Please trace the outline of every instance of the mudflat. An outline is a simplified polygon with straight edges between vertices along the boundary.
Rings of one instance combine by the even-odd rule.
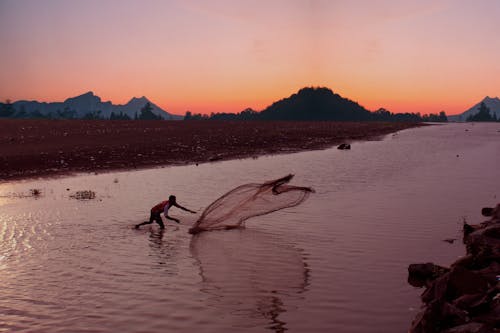
[[[371,122],[309,122],[275,121],[164,121],[58,120],[0,119],[0,180],[28,178],[82,172],[88,172],[210,162],[229,159],[306,150],[326,148],[342,142],[370,139],[404,129],[424,125],[419,123]]]

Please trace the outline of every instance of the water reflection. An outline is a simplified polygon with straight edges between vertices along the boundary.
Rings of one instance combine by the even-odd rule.
[[[223,313],[230,313],[234,320],[231,324],[235,328],[265,327],[276,332],[283,332],[287,330],[285,321],[281,317],[294,299],[299,299],[309,283],[309,270],[299,250],[281,239],[278,236],[250,229],[238,229],[238,230],[202,233],[193,237],[190,244],[190,251],[199,266],[199,273],[202,279],[200,291],[209,296],[209,306],[218,308]]]
[[[178,272],[177,262],[179,258],[179,249],[181,247],[181,241],[177,238],[172,236],[172,232],[178,231],[179,227],[169,228],[168,230],[151,227],[149,231],[149,246],[151,250],[150,255],[155,258],[153,261],[153,269],[165,269],[165,273],[168,275],[176,275]]]

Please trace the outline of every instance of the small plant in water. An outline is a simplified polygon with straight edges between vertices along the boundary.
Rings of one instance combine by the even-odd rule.
[[[72,198],[79,200],[88,200],[95,199],[96,194],[95,193],[94,191],[88,190],[84,190],[82,191],[78,191],[71,195],[69,196]]]
[[[43,193],[42,192],[40,189],[30,189],[30,195],[34,197],[38,197],[39,196]]]

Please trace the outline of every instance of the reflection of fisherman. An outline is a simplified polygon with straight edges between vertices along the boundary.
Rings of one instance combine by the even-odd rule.
[[[151,213],[149,221],[144,222],[137,225],[134,227],[137,229],[142,225],[150,224],[154,222],[158,223],[163,230],[164,226],[161,216],[161,213],[164,213],[165,218],[172,220],[178,223],[181,223],[178,219],[168,216],[168,210],[173,206],[177,207],[181,209],[189,212],[194,214],[197,213],[184,207],[180,205],[176,202],[176,198],[174,195],[170,195],[168,200],[164,201],[156,205],[151,209]]]

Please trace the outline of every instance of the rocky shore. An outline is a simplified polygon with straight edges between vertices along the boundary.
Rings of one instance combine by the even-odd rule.
[[[467,250],[467,254],[455,262],[448,268],[429,263],[419,264],[413,264],[409,266],[409,283],[415,286],[426,288],[421,297],[424,304],[422,311],[416,316],[411,326],[410,333],[491,333],[500,332],[500,203],[494,208],[483,208],[482,214],[491,218],[486,221],[476,225],[464,224],[463,235],[463,241]]]
[[[331,147],[340,143],[371,139],[411,127],[423,126],[417,123],[377,122],[357,122],[253,121],[150,121],[100,120],[44,120],[22,119],[0,119],[0,181],[5,180],[64,174],[79,172],[95,172],[172,165],[202,163],[223,160]]]

